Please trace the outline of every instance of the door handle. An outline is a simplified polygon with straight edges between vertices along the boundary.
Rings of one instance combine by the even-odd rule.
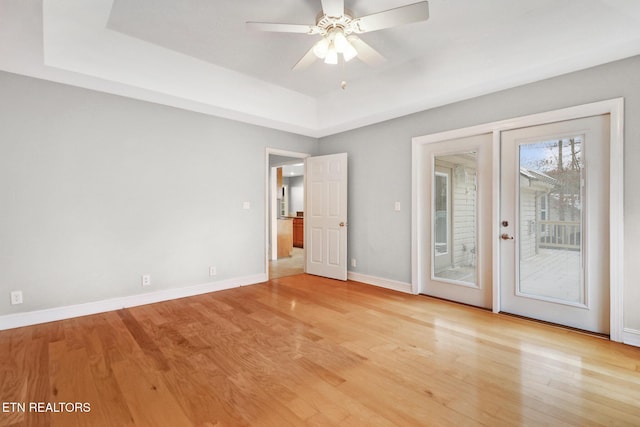
[[[513,240],[514,238],[515,237],[511,236],[507,233],[504,233],[499,237],[503,240]]]
[[[344,222],[340,222],[339,225],[341,227],[345,227],[347,224]]]

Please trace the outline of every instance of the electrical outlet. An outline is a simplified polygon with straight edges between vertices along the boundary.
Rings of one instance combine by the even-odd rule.
[[[151,275],[147,274],[146,274],[142,276],[141,283],[143,287],[150,286],[151,284]]]
[[[209,276],[216,276],[217,274],[217,268],[215,266],[211,266],[209,269]]]
[[[357,259],[353,258],[351,260],[351,267],[354,267],[355,269],[356,265],[356,260]]]
[[[23,296],[22,291],[12,291],[11,294],[11,303],[12,305],[21,304],[23,303]]]

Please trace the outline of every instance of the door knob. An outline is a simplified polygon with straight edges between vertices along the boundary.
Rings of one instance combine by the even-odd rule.
[[[500,234],[502,235],[500,236],[502,240],[513,240],[514,238],[515,237],[511,236],[507,233],[502,233],[504,234]]]
[[[341,222],[340,221],[339,226],[342,227],[346,226],[346,223],[345,222]]]

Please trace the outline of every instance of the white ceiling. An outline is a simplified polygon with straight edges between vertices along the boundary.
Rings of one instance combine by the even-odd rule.
[[[243,121],[315,137],[319,137],[553,76],[640,54],[640,0],[430,0],[430,20],[362,35],[363,39],[389,60],[378,68],[370,68],[356,59],[342,67],[316,62],[307,70],[292,72],[291,68],[314,43],[318,36],[247,31],[245,21],[254,21],[314,24],[321,0],[0,0],[0,69]],[[417,0],[345,0],[346,6],[358,17],[411,3]],[[340,89],[340,81],[347,80],[347,90]]]

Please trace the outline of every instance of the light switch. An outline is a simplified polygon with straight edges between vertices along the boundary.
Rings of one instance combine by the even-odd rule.
[[[246,201],[247,202],[243,202],[243,209],[247,210],[250,209],[250,202]]]
[[[400,211],[401,209],[401,203],[398,201],[395,202],[394,210],[396,211]]]

